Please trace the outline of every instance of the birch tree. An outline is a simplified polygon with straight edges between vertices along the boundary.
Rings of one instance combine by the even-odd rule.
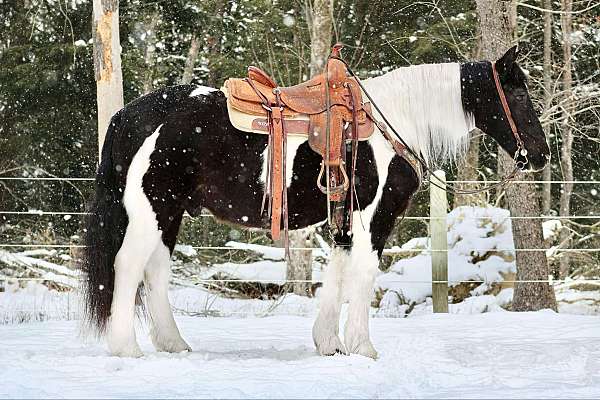
[[[219,59],[221,55],[221,41],[222,39],[221,34],[223,34],[223,27],[219,25],[223,19],[223,15],[226,4],[226,2],[222,0],[215,0],[212,6],[214,7],[215,23],[211,25],[212,30],[208,34],[206,38],[206,43],[208,51],[209,60],[209,69],[207,79],[208,86],[217,87],[220,79],[220,63]]]
[[[480,145],[482,132],[478,129],[474,129],[470,134],[469,146],[465,158],[458,162],[457,171],[457,181],[477,181],[479,178],[479,164]],[[453,201],[453,206],[456,207],[468,205],[474,205],[485,206],[487,199],[485,193],[478,193],[469,195],[455,194]],[[472,55],[475,60],[481,59],[481,40],[479,40]],[[458,183],[457,187],[461,189],[465,189],[469,190],[476,189],[478,185],[474,184]]]
[[[124,106],[123,92],[123,83],[121,65],[119,29],[119,0],[93,0],[93,24],[92,28],[93,42],[93,52],[95,75],[97,90],[98,122],[98,141],[100,152],[103,144],[105,135],[112,116]]]
[[[471,134],[469,145],[465,158],[460,161],[457,166],[457,181],[477,181],[479,178],[479,149],[481,138],[481,130],[475,129]],[[483,191],[482,193],[470,194],[455,194],[454,197],[453,204],[454,208],[461,206],[472,205],[483,206],[487,203],[486,195]],[[457,187],[464,190],[469,190],[476,189],[479,184],[473,183],[458,183]]]
[[[544,110],[546,111],[551,107],[553,95],[552,84],[552,24],[553,20],[552,15],[552,0],[543,0],[543,4],[545,11],[543,14],[543,74],[544,101]],[[546,216],[551,208],[551,202],[552,198],[551,193],[551,163],[549,163],[544,170],[542,174],[542,180],[546,182],[542,185],[542,211]],[[545,132],[548,138],[551,128],[551,124],[547,123],[545,128]]]
[[[563,217],[570,217],[571,202],[571,198],[573,190],[573,177],[572,152],[573,143],[572,116],[573,101],[572,78],[572,13],[573,5],[572,0],[562,0],[561,5],[562,10],[561,19],[562,36],[563,66],[562,77],[564,102],[562,114],[561,134],[562,140],[560,159],[563,180],[565,181],[562,186],[560,201],[559,215]],[[562,253],[560,260],[560,277],[564,278],[568,275],[570,266],[568,253]],[[570,247],[570,233],[567,227],[563,227],[560,233],[560,238],[561,244],[565,247]]]
[[[489,60],[497,60],[512,44],[516,28],[515,3],[511,0],[477,0],[477,10],[482,38],[482,56]],[[531,311],[548,308],[557,309],[554,290],[546,283],[522,283],[516,282],[513,300],[513,311]],[[533,184],[528,183],[520,184],[513,183],[506,188],[506,198],[512,217],[531,217],[540,215],[539,197]],[[517,281],[530,280],[546,280],[548,276],[548,263],[544,251],[525,252],[516,250]],[[541,221],[536,219],[525,219],[520,218],[512,220],[512,226],[515,248],[543,248],[543,239]],[[512,170],[513,166],[512,158],[499,149],[499,172]],[[531,174],[519,174],[518,180],[532,180]]]
[[[191,84],[194,74],[194,70],[199,53],[200,47],[200,41],[196,35],[194,35],[191,40],[189,49],[185,64],[184,69],[181,80],[180,79],[180,84]]]
[[[310,73],[311,77],[322,73],[331,49],[332,35],[332,28],[333,0],[313,0],[312,5],[308,4],[309,16],[308,14],[311,43]]]
[[[144,52],[145,66],[146,68],[143,85],[143,93],[146,94],[153,90],[154,72],[156,60],[156,51],[157,30],[159,22],[159,12],[155,11],[149,16],[148,20],[144,24],[144,37],[145,43]]]

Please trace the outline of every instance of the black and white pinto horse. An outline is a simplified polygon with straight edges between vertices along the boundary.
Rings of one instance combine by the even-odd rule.
[[[114,116],[107,133],[96,180],[96,191],[87,225],[83,266],[87,278],[84,287],[87,321],[101,334],[106,334],[110,353],[119,356],[141,356],[134,329],[136,307],[142,300],[137,289],[143,283],[152,343],[158,351],[179,352],[191,350],[177,328],[168,299],[170,260],[184,211],[196,216],[203,206],[222,221],[246,227],[269,229],[268,218],[260,213],[265,181],[267,136],[238,131],[229,123],[225,95],[217,89],[192,86],[175,86],[146,95],[129,104]],[[378,354],[370,342],[368,316],[374,281],[384,245],[398,216],[406,209],[419,184],[417,175],[409,163],[397,155],[385,137],[377,132],[367,141],[359,142],[356,169],[356,190],[359,207],[355,212],[353,229],[335,240],[346,245],[334,248],[321,291],[319,313],[313,328],[313,338],[319,354],[354,353],[376,358]],[[493,80],[491,62],[479,62],[424,65],[400,68],[381,76],[363,81],[365,88],[409,146],[430,163],[456,158],[464,149],[470,132],[475,126],[492,137],[512,156],[518,149]],[[289,229],[304,228],[324,221],[327,215],[325,195],[315,185],[321,159],[303,139],[290,137],[288,144],[288,167]],[[528,169],[540,169],[548,162],[550,152],[527,90],[525,75],[516,63],[517,49],[513,48],[497,61],[496,66],[514,119],[527,151],[527,157],[520,156]],[[343,302],[349,302],[343,345],[338,335],[340,309]]]

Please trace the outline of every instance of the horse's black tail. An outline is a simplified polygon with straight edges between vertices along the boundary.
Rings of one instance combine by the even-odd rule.
[[[100,335],[105,332],[110,313],[115,279],[114,266],[115,257],[122,244],[128,222],[128,217],[122,201],[124,190],[121,186],[125,180],[120,178],[121,168],[114,164],[112,156],[113,143],[121,128],[121,111],[113,116],[106,135],[102,151],[102,157],[95,181],[95,193],[88,207],[89,214],[85,222],[84,243],[81,268],[84,274],[83,292],[85,311],[85,320],[90,328],[95,328]]]

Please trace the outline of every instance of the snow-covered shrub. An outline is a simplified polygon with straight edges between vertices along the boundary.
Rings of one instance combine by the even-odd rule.
[[[503,289],[512,287],[512,284],[503,283],[504,280],[513,280],[516,272],[514,248],[509,211],[493,207],[474,207],[462,206],[451,211],[448,216],[448,266],[450,293],[454,304],[473,296],[496,295]],[[380,300],[379,305],[383,314],[403,314],[416,304],[425,303],[432,293],[431,276],[431,259],[430,242],[428,238],[415,238],[403,245],[401,249],[412,249],[419,250],[418,254],[409,258],[402,259],[393,264],[387,272],[379,276],[376,281],[376,290]]]

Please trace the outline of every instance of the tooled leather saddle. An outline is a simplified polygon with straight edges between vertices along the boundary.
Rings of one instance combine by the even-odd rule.
[[[243,131],[269,135],[268,146],[267,178],[261,213],[268,198],[269,204],[268,210],[271,221],[271,235],[274,240],[279,240],[283,221],[286,249],[288,241],[287,192],[285,185],[286,167],[287,136],[307,137],[310,147],[322,157],[321,165],[316,184],[323,193],[327,195],[328,223],[334,232],[343,226],[344,204],[350,189],[349,223],[351,228],[355,197],[354,190],[354,175],[358,141],[372,137],[375,123],[400,156],[407,157],[406,148],[391,138],[385,127],[373,118],[370,102],[364,102],[361,87],[356,79],[350,75],[345,63],[340,58],[341,44],[335,44],[322,74],[300,84],[289,87],[279,87],[273,78],[257,67],[249,66],[247,78],[231,78],[226,81],[223,90],[226,94],[229,117],[233,126]],[[346,163],[346,143],[352,143],[351,164]]]

